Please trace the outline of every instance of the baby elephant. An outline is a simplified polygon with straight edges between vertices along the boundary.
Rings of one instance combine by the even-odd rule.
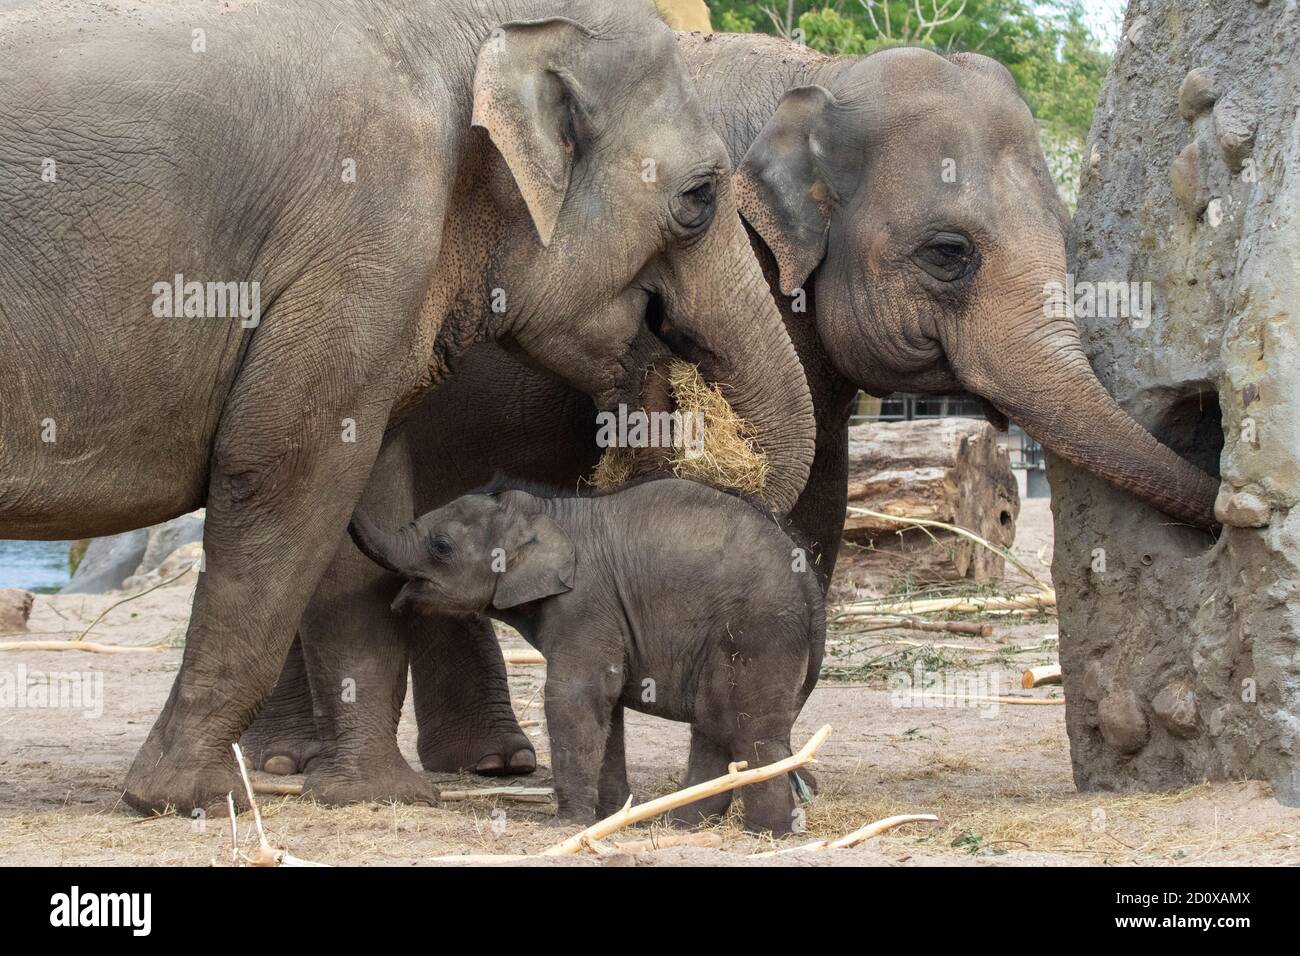
[[[560,817],[586,821],[618,810],[630,795],[624,759],[623,707],[693,725],[686,787],[725,774],[732,760],[758,767],[789,756],[791,726],[819,676],[826,624],[820,587],[798,549],[770,516],[738,498],[686,480],[660,478],[606,496],[540,497],[518,490],[466,495],[389,534],[357,514],[350,529],[359,548],[379,565],[408,579],[392,605],[433,613],[485,613],[518,629],[547,659],[545,702]],[[796,801],[791,781],[785,776],[744,789],[745,824],[750,829],[789,833],[795,821]],[[725,792],[674,812],[675,821],[690,824],[723,814],[732,796]]]

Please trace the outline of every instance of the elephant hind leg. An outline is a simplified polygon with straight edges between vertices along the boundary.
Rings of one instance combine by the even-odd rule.
[[[300,636],[295,638],[271,696],[262,704],[253,723],[241,738],[241,747],[252,768],[279,775],[307,773],[317,761],[323,749],[313,710],[313,700]]]

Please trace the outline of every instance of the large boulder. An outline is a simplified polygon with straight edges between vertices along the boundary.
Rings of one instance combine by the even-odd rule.
[[[127,577],[135,572],[146,552],[149,541],[149,529],[138,529],[111,536],[98,538],[91,540],[69,583],[62,588],[60,594],[98,594],[119,589]]]
[[[202,541],[204,524],[204,511],[199,511],[148,528],[148,542],[143,556],[133,575],[145,575],[159,567],[166,558],[184,545]]]
[[[0,590],[0,634],[21,632],[27,630],[27,624],[34,602],[34,596],[29,592],[19,589],[6,588]]]
[[[1120,403],[1164,442],[1224,481],[1217,511],[1224,527],[1220,537],[1180,525],[1060,459],[1049,462],[1056,528],[1054,561],[1069,734],[1076,783],[1083,789],[1173,789],[1209,779],[1260,778],[1271,781],[1278,799],[1300,806],[1300,488],[1300,278],[1295,251],[1300,240],[1300,57],[1300,19],[1291,0],[1224,4],[1178,0],[1133,0],[1089,140],[1070,252],[1075,285],[1127,284],[1139,302],[1149,290],[1150,310],[1077,316],[1093,366]]]

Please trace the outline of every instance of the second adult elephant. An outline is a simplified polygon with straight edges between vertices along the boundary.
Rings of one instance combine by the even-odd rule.
[[[1070,317],[1047,309],[1046,290],[1065,287],[1066,217],[1039,146],[1036,126],[1005,68],[983,57],[897,49],[862,58],[830,58],[769,37],[721,35],[679,35],[679,45],[715,128],[738,164],[742,207],[810,384],[817,424],[816,453],[808,484],[789,517],[815,548],[815,570],[824,583],[833,571],[846,502],[847,426],[851,402],[858,388],[879,395],[898,390],[942,393],[965,389],[988,400],[993,417],[1010,416],[1052,451],[1131,491],[1135,498],[1197,528],[1211,525],[1218,482],[1161,444],[1123,412],[1096,380]],[[458,459],[455,473],[408,472],[403,479],[428,509],[488,479],[495,469],[569,486],[595,462],[591,408],[562,387],[528,374],[499,352],[481,352],[429,407],[452,401],[462,415],[423,412],[411,420],[406,439],[417,452]],[[421,759],[429,770],[527,771],[534,762],[510,709],[503,668],[488,627],[476,624],[482,640],[471,655],[468,641],[440,636],[459,625],[409,620],[402,627],[420,630],[413,664]],[[260,749],[285,770],[299,766],[312,751],[314,729],[301,718],[261,724]],[[391,746],[401,691],[384,714],[367,713],[370,746]],[[362,630],[331,629],[331,654],[367,654]],[[308,678],[298,661],[281,678],[305,700]],[[374,583],[391,596],[401,582]]]

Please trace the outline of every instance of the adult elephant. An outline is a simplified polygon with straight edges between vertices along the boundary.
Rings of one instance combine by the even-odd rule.
[[[1211,526],[1217,482],[1162,445],[1120,409],[1097,381],[1084,354],[1072,319],[1048,309],[1044,290],[1065,286],[1065,215],[1038,143],[1037,128],[1006,69],[985,57],[900,49],[861,58],[832,58],[768,37],[682,34],[678,43],[714,126],[737,164],[741,205],[809,381],[817,422],[815,463],[790,519],[813,544],[823,586],[833,571],[845,513],[850,405],[858,389],[881,395],[897,390],[943,393],[965,389],[987,400],[993,419],[1012,418],[1052,451],[1108,479],[1182,522]],[[571,487],[596,461],[590,405],[573,391],[529,373],[495,348],[475,352],[462,371],[408,423],[408,441],[421,460],[397,484],[414,489],[419,512],[489,479],[495,470]],[[401,621],[411,652],[421,762],[429,770],[472,768],[484,773],[524,773],[534,767],[533,755],[513,716],[499,653],[487,624],[411,619]],[[342,759],[352,775],[364,775],[369,753],[395,754],[394,731],[405,688],[391,685],[381,707],[333,704],[336,676],[318,667],[321,651],[305,643],[310,669],[292,655],[273,705],[250,738],[268,769],[288,772]],[[315,600],[328,608],[361,585],[389,599],[402,582],[378,574],[357,557],[352,574],[330,579]],[[374,654],[360,621],[323,631],[337,672],[360,665],[338,662]],[[309,715],[313,689],[323,715],[319,732]],[[456,471],[435,471],[433,462],[453,459]]]
[[[774,507],[790,507],[806,480],[814,434],[806,382],[735,211],[727,155],[685,78],[672,35],[646,3],[544,0],[353,3],[272,0],[232,10],[220,3],[163,3],[106,20],[97,6],[8,12],[0,48],[0,383],[0,535],[38,539],[106,535],[207,507],[205,557],[180,670],[165,708],[126,777],[125,800],[143,811],[208,806],[236,789],[230,750],[275,682],[303,612],[362,494],[390,521],[408,512],[383,481],[404,451],[390,428],[474,343],[490,339],[610,409],[639,391],[641,364],[666,350],[646,326],[647,308],[678,332],[673,341],[731,393],[777,464],[767,492]],[[409,768],[372,780],[371,795],[413,798]],[[380,481],[366,486],[378,456]]]

